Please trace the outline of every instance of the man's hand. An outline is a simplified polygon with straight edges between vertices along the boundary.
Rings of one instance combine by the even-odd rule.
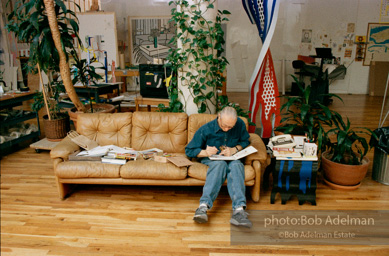
[[[233,148],[226,147],[225,149],[220,152],[220,155],[229,156],[231,156],[235,154],[236,152],[237,154],[237,149],[235,147]]]
[[[207,145],[207,147],[205,151],[206,151],[207,156],[211,156],[212,155],[217,154],[218,150],[215,146],[213,146],[211,147]]]

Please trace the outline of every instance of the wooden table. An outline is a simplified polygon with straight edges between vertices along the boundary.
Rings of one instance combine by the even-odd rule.
[[[135,103],[136,111],[139,111],[139,105],[147,105],[148,110],[150,113],[151,109],[151,105],[157,105],[158,107],[158,104],[164,104],[164,106],[169,106],[169,99],[153,98],[145,98],[141,96],[139,96],[135,98]]]
[[[120,94],[119,85],[122,82],[118,82],[116,83],[99,84],[93,85],[79,87],[77,86],[74,87],[77,94],[88,98],[93,97],[95,98],[96,103],[99,103],[100,95],[108,94],[109,93],[113,93],[116,89],[118,93],[119,96]]]

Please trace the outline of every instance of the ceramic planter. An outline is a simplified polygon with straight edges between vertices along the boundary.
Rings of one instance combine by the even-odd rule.
[[[321,166],[324,176],[325,181],[331,188],[345,190],[350,190],[358,188],[366,175],[370,162],[368,158],[366,157],[363,158],[362,165],[349,165],[332,162],[329,158],[330,158],[329,152],[322,152],[322,157]]]

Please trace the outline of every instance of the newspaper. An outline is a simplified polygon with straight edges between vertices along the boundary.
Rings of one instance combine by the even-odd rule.
[[[215,155],[210,156],[209,159],[212,160],[237,160],[247,156],[253,153],[257,152],[257,148],[256,150],[253,146],[249,146],[242,150],[231,156]]]

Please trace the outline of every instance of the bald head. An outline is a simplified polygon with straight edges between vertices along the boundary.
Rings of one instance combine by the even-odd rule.
[[[237,113],[235,109],[236,108],[230,107],[226,107],[224,108],[219,112],[219,116],[223,118],[224,117],[228,118],[237,119]]]
[[[235,126],[237,119],[237,114],[236,110],[232,107],[225,107],[219,112],[218,117],[218,123],[221,129],[226,132],[227,131],[231,129]]]

